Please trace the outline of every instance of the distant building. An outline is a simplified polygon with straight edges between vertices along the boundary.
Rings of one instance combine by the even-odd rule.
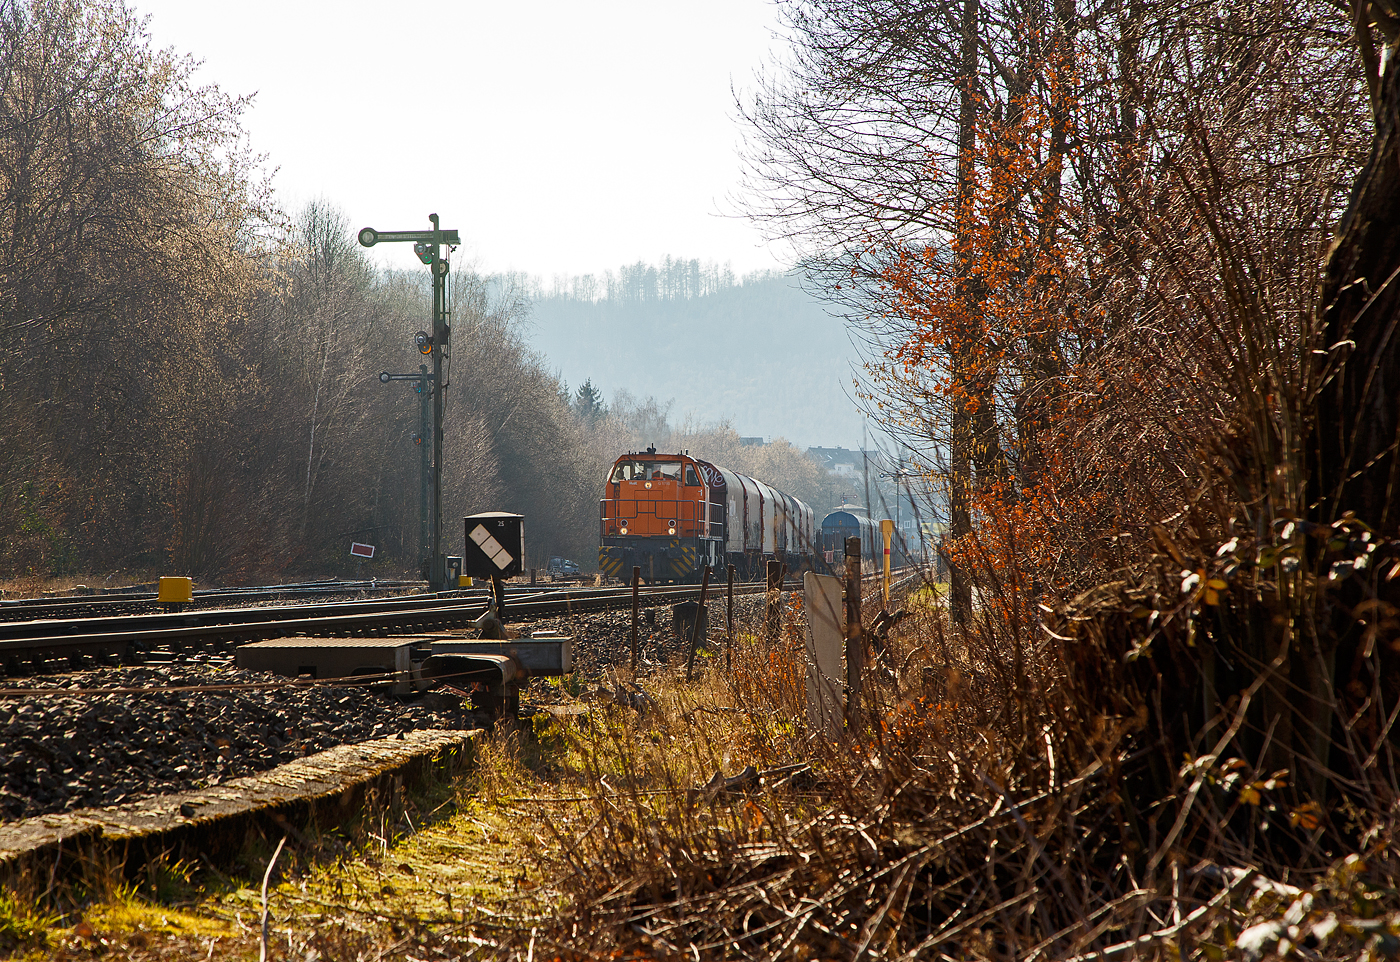
[[[839,447],[832,448],[822,447],[808,447],[807,456],[830,474],[839,477],[849,477],[864,474],[867,464],[868,453]]]
[[[741,437],[739,439],[741,446],[765,446],[768,442],[762,437]]]

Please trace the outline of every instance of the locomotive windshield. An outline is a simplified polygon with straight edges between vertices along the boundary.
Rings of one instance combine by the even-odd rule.
[[[616,464],[610,479],[614,483],[623,481],[661,479],[680,480],[683,465],[679,461],[659,462],[655,461],[625,460]]]

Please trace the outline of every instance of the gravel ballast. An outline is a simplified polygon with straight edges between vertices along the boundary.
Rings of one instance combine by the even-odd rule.
[[[542,619],[528,624],[510,624],[522,633],[550,630],[573,636],[576,640],[573,652],[574,670],[588,681],[597,680],[610,667],[626,667],[630,661],[631,610],[623,610]],[[638,674],[644,676],[669,666],[683,665],[689,653],[689,636],[682,640],[676,633],[669,604],[648,609],[643,598],[640,612],[638,638],[639,657]],[[735,596],[735,631],[753,631],[761,623],[766,603],[764,595]],[[706,606],[711,650],[721,645],[725,626],[726,605],[722,585],[717,591],[712,587]]]
[[[77,808],[113,805],[159,794],[213,786],[227,779],[252,774],[337,745],[354,743],[418,729],[479,727],[471,713],[396,702],[360,686],[293,686],[280,676],[202,665],[166,665],[84,671],[65,675],[0,680],[5,689],[43,690],[45,694],[0,696],[0,817],[10,820]],[[185,692],[164,690],[175,687],[262,684],[276,687]],[[80,693],[103,688],[142,688],[143,692]]]
[[[195,662],[105,669],[23,678],[0,678],[0,688],[35,692],[0,695],[0,820],[8,821],[80,808],[112,806],[162,794],[206,788],[331,748],[421,729],[469,729],[491,725],[491,717],[459,708],[460,699],[437,694],[415,702],[397,701],[363,686],[292,684],[284,677]],[[611,667],[625,667],[630,659],[630,609],[509,624],[522,634],[553,629],[575,637],[574,668],[584,682],[595,682]],[[675,636],[669,605],[641,618],[639,677],[685,663],[689,642]],[[763,613],[762,595],[735,598],[736,624],[742,629],[759,623]],[[723,632],[725,611],[723,595],[707,604],[712,647]],[[212,690],[178,691],[172,689],[202,686]],[[142,689],[136,693],[101,689]],[[238,685],[264,685],[269,687],[229,688]]]

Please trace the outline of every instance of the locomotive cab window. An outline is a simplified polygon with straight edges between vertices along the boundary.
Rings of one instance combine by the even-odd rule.
[[[685,484],[688,486],[699,486],[700,482],[694,467],[691,465],[685,465]]]
[[[617,463],[610,479],[613,483],[625,481],[663,479],[680,480],[682,464],[677,462],[623,461]]]

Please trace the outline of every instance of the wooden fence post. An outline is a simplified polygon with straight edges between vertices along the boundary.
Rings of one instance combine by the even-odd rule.
[[[632,607],[631,630],[631,670],[635,677],[638,661],[638,629],[639,607],[639,586],[641,571],[640,566],[634,566],[632,572]]]
[[[861,552],[861,540],[858,536],[845,539],[846,612],[845,643],[846,678],[846,723],[848,733],[855,734],[858,724],[862,681],[863,655],[861,612],[862,605]]]
[[[783,565],[778,560],[767,561],[766,570],[766,578],[767,588],[764,627],[765,640],[770,646],[776,642],[779,634],[779,612]]]
[[[701,624],[708,620],[704,617],[705,611],[706,599],[711,573],[711,566],[707,564],[704,568],[699,603],[693,627],[687,669],[687,682],[692,681],[694,665],[701,629]]]
[[[727,607],[726,628],[727,632],[726,655],[726,669],[732,669],[732,656],[734,644],[734,584],[736,573],[736,566],[730,563],[727,567],[728,582],[727,591]]]

